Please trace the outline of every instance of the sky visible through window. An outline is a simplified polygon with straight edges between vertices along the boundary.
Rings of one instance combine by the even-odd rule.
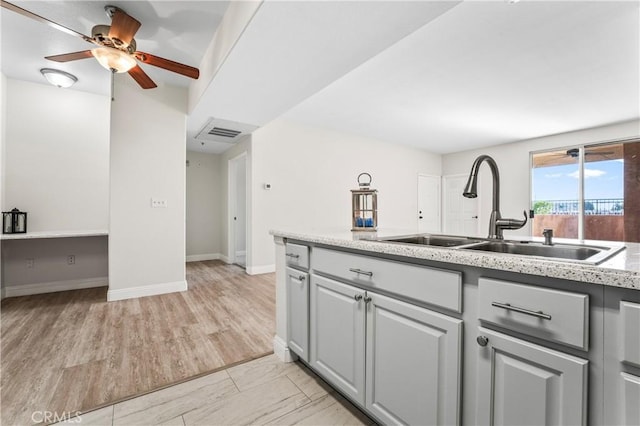
[[[578,196],[578,181],[579,177],[578,164],[533,168],[533,200],[576,200]],[[609,199],[624,198],[623,174],[624,168],[623,160],[605,160],[607,161],[587,162],[585,166],[584,177],[585,175],[584,199]]]

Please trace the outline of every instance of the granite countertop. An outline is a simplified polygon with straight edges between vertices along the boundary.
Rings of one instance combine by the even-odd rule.
[[[640,243],[623,243],[627,248],[599,265],[588,264],[577,261],[566,261],[537,257],[439,247],[369,241],[372,239],[415,234],[416,230],[400,229],[384,229],[374,233],[332,229],[310,229],[308,230],[274,230],[270,232],[273,236],[325,245],[399,256],[513,272],[618,287],[640,290]],[[542,238],[536,238],[506,235],[505,238],[521,241],[542,241]],[[558,244],[562,242],[576,244],[576,240],[555,239]],[[585,241],[584,244],[603,245],[603,241]]]

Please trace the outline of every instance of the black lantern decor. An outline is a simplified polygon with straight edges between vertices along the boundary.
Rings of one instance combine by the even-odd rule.
[[[359,189],[351,190],[352,196],[352,231],[376,231],[378,222],[377,215],[377,190],[369,188],[372,180],[370,173],[361,173],[358,177]],[[368,181],[361,181],[362,177],[366,180],[368,176]]]
[[[9,212],[2,212],[3,218],[3,234],[23,233],[27,232],[27,212],[20,212],[16,207]]]

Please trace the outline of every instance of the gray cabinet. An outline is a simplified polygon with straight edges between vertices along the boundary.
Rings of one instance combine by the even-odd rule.
[[[459,424],[459,403],[462,321],[432,311],[367,291],[366,409],[387,424],[438,425]]]
[[[322,277],[313,275],[311,279],[311,365],[336,387],[364,407],[373,415],[387,424],[459,424],[462,321],[411,304]]]
[[[611,287],[605,289],[604,378],[605,382],[604,419],[604,424],[629,425],[640,425],[640,291],[636,290],[620,289]]]
[[[285,280],[286,287],[287,329],[287,344],[290,349],[304,361],[309,361],[309,273],[307,272],[309,268],[309,247],[305,245],[291,243],[287,243],[285,250],[286,261]]]
[[[573,425],[586,424],[587,420],[588,361],[557,351],[481,327],[479,327],[477,381],[476,422],[483,425],[510,425],[521,424],[550,425]]]
[[[311,366],[322,375],[337,388],[354,401],[364,405],[365,345],[365,312],[364,291],[335,281],[312,275],[311,284],[311,362]]]
[[[288,323],[288,346],[302,359],[308,362],[309,358],[309,283],[309,274],[287,266],[286,273],[287,307]]]

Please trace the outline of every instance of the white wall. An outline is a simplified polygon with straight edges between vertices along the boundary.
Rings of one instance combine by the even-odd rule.
[[[4,190],[3,211],[16,207],[28,213],[28,231],[88,230],[107,229],[108,223],[109,177],[109,98],[104,96],[11,79],[7,79],[6,106],[6,133],[3,138],[6,158],[3,179]]]
[[[498,165],[501,178],[501,212],[503,217],[522,218],[522,210],[529,210],[530,202],[530,166],[529,152],[534,151],[567,147],[576,145],[617,140],[640,135],[640,120],[628,122],[533,139],[510,144],[500,145],[474,150],[444,155],[442,159],[442,175],[468,174],[475,158],[482,154],[487,154],[493,157]],[[488,166],[484,163],[480,169],[480,179],[478,192],[479,204],[479,225],[480,229],[478,235],[486,237],[491,206],[491,174]],[[512,231],[505,231],[505,236],[524,235],[530,235],[531,229],[528,223],[523,229]]]
[[[6,127],[7,127],[6,106],[6,99],[7,81],[6,76],[0,72],[0,137],[0,209],[5,207],[5,186],[6,182],[5,173]]]
[[[250,264],[255,271],[267,271],[275,265],[274,242],[268,230],[281,228],[290,229],[328,229],[349,230],[351,226],[351,189],[357,188],[357,175],[363,171],[372,174],[372,187],[378,190],[379,227],[384,228],[408,228],[417,226],[417,177],[419,173],[441,175],[441,156],[424,151],[370,139],[307,126],[284,120],[276,120],[254,132],[252,136],[252,176],[251,185],[253,193],[251,212],[252,246],[253,257]],[[268,191],[263,188],[264,183],[270,183],[272,188]]]
[[[6,125],[6,76],[0,72],[0,212],[5,204],[5,159]],[[2,257],[2,253],[0,248],[0,299],[4,298],[3,277],[3,266],[1,261]]]
[[[110,202],[109,253],[109,286],[108,299],[112,300],[185,290],[185,186],[186,152],[185,147],[187,90],[180,88],[160,85],[152,90],[143,90],[127,75],[116,75],[115,99],[111,109]],[[167,208],[151,208],[151,198],[167,201]]]
[[[189,165],[186,169],[186,251],[187,261],[219,259],[222,251],[222,213],[223,203],[221,203],[222,196],[221,179],[221,157],[218,155],[187,151],[186,155]]]

